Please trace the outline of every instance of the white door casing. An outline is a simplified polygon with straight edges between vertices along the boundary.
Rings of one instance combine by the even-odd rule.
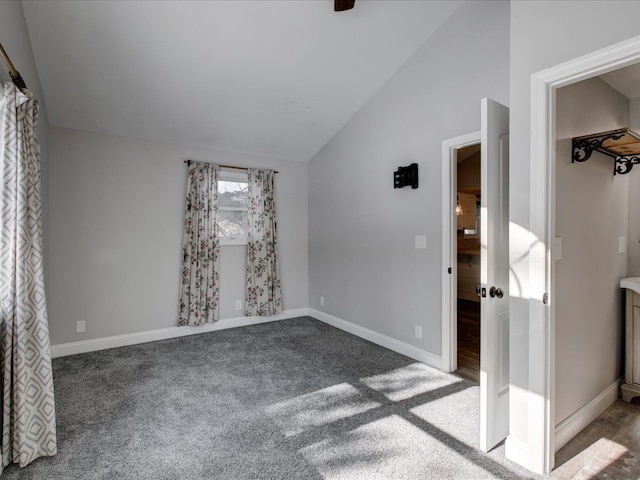
[[[457,303],[457,240],[456,236],[457,222],[455,210],[456,205],[457,175],[457,149],[479,144],[481,140],[481,132],[478,131],[442,141],[442,155],[443,215],[442,260],[442,290],[443,294],[442,331],[442,364],[441,369],[446,372],[452,372],[457,370]]]
[[[481,226],[480,230],[481,256],[481,305],[480,360],[481,365],[480,380],[480,448],[486,452],[505,439],[509,432],[509,257],[509,196],[508,191],[509,135],[509,112],[508,108],[490,99],[484,98],[481,105]]]
[[[529,205],[530,209],[529,231],[531,236],[537,240],[529,251],[529,270],[528,395],[526,405],[512,405],[512,412],[529,416],[526,438],[507,439],[506,452],[508,458],[537,473],[549,473],[554,466],[555,402],[553,385],[555,368],[554,339],[555,320],[553,311],[554,293],[554,282],[551,255],[552,240],[554,236],[555,190],[555,95],[557,89],[640,62],[640,35],[531,75],[531,140]]]

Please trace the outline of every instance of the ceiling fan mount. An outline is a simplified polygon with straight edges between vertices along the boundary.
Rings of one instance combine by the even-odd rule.
[[[349,10],[353,8],[354,6],[355,0],[334,0],[334,11],[339,12]]]

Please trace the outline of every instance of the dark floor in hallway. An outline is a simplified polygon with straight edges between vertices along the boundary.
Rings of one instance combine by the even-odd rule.
[[[458,368],[456,373],[463,377],[473,381],[479,384],[480,378],[480,303],[466,300],[458,299],[457,308],[457,364]]]

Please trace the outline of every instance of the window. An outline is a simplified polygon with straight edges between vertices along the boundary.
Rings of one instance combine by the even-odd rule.
[[[220,245],[242,245],[246,244],[247,238],[248,212],[248,181],[246,173],[228,172],[221,172],[218,181],[218,225]]]

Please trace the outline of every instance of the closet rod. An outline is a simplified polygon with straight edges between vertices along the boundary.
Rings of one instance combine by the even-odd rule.
[[[219,167],[224,168],[242,170],[247,171],[248,169],[248,167],[243,167],[228,165],[219,165]],[[184,164],[188,164],[189,162],[189,160],[184,160],[183,162]],[[274,171],[275,174],[279,173],[278,171]]]

